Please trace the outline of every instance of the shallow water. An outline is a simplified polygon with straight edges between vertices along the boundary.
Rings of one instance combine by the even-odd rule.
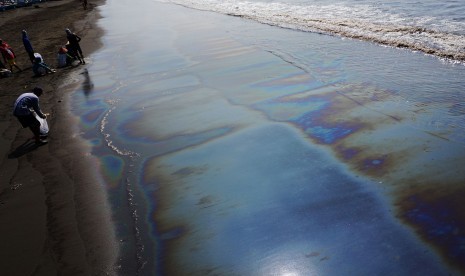
[[[404,0],[398,1],[348,0],[283,0],[279,1],[269,0],[252,0],[248,1],[236,0],[159,0],[165,2],[173,3],[197,9],[210,11],[247,18],[255,21],[297,30],[323,32],[323,33],[369,41],[392,46],[409,48],[438,56],[455,60],[465,60],[465,17],[463,16],[465,7],[463,0],[428,0],[418,1]]]
[[[127,1],[109,1],[102,9],[100,24],[106,31],[103,49],[91,57],[85,86],[74,97],[74,112],[82,118],[82,134],[93,147],[93,154],[98,156],[114,213],[114,221],[122,248],[121,275],[304,275],[391,274],[453,274],[464,270],[465,248],[465,218],[461,206],[463,196],[464,132],[464,93],[465,67],[422,54],[358,41],[262,25],[249,20],[148,1],[135,7]]]

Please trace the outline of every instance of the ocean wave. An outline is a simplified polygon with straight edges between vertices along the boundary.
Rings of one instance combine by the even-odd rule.
[[[445,19],[432,16],[420,16],[415,17],[391,13],[369,5],[295,5],[284,3],[271,3],[246,1],[190,0],[165,0],[161,2],[168,2],[195,9],[211,11],[228,15],[240,17],[275,26],[304,31],[315,32],[368,41],[390,46],[410,49],[452,60],[465,61],[465,22]]]

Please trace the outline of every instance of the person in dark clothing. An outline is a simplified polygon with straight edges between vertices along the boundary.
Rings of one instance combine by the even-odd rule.
[[[31,92],[27,92],[20,95],[15,102],[13,111],[13,115],[17,118],[23,127],[24,128],[29,127],[32,132],[33,132],[36,144],[43,144],[48,141],[41,139],[40,128],[40,122],[36,118],[33,112],[34,112],[41,118],[46,119],[46,114],[42,113],[42,112],[39,106],[39,97],[43,94],[43,90],[39,87],[35,87]]]
[[[71,32],[70,29],[66,29],[65,31],[67,35],[67,37],[69,44],[70,49],[69,50],[76,53],[76,56],[78,60],[79,60],[81,64],[85,64],[84,58],[82,52],[79,42],[81,41],[81,38],[77,35],[76,34]]]
[[[72,60],[71,59],[70,66],[73,62],[73,61],[78,59],[76,50],[72,47],[71,46],[69,42],[69,40],[65,45],[65,47],[69,56],[70,56]]]
[[[26,30],[22,30],[22,39],[24,47],[26,51],[27,52],[31,62],[34,63],[34,50],[30,41],[27,33]]]

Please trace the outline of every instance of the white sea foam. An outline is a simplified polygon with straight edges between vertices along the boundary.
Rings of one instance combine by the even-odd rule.
[[[103,118],[100,123],[100,133],[102,133],[108,147],[118,154],[118,155],[125,156],[136,157],[141,155],[137,153],[129,150],[122,149],[116,146],[111,138],[110,134],[106,132],[106,127],[108,123],[108,118],[116,107],[115,104],[119,101],[115,100],[112,100],[108,103],[113,106],[106,112]]]
[[[240,1],[228,0],[161,0],[163,1],[177,4],[196,9],[212,11],[224,14],[241,17],[272,25],[304,31],[319,32],[357,39],[370,41],[390,46],[407,48],[446,58],[465,61],[465,21],[431,15],[415,15],[399,12],[391,12],[385,8],[368,4],[309,4],[310,2],[294,4],[279,2]]]

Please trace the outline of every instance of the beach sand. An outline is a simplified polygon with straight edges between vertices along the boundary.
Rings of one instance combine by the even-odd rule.
[[[102,32],[95,24],[99,16],[98,6],[104,4],[103,0],[89,1],[89,8],[84,11],[79,0],[64,0],[41,3],[34,6],[0,12],[0,38],[12,46],[17,55],[17,65],[24,71],[14,73],[12,77],[0,79],[1,110],[0,115],[0,245],[0,275],[109,275],[114,274],[118,250],[111,224],[111,217],[103,187],[99,184],[96,173],[92,170],[96,165],[85,145],[78,138],[75,118],[69,113],[69,94],[82,83],[82,74],[86,66],[79,65],[58,69],[57,73],[37,78],[33,76],[31,65],[21,41],[21,30],[26,29],[35,51],[41,53],[47,64],[56,67],[56,54],[60,46],[66,42],[65,28],[69,28],[82,37],[81,46],[88,63],[92,62],[89,56],[102,45],[99,39]],[[22,93],[31,90],[35,85],[44,88],[44,95],[39,99],[43,113],[49,113],[48,122],[51,130],[48,144],[38,147],[33,144],[32,135],[29,129],[23,129],[11,113],[14,101]]]

